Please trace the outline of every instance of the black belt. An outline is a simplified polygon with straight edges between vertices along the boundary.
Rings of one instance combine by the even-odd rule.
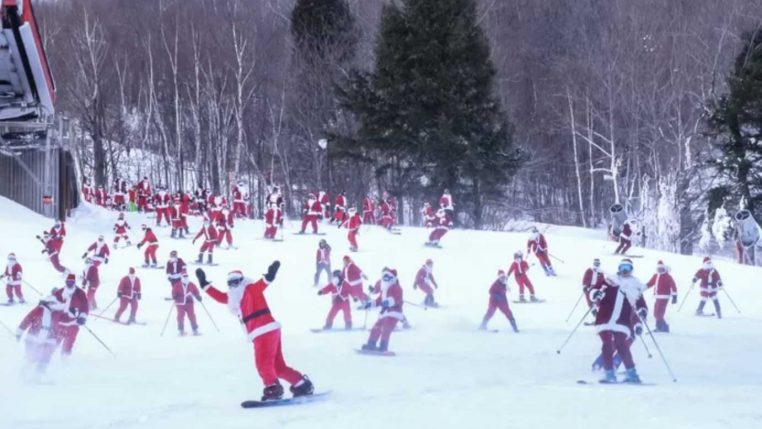
[[[265,308],[265,309],[255,311],[246,316],[242,318],[242,323],[246,323],[251,320],[256,318],[259,317],[270,314],[270,312],[269,308]]]

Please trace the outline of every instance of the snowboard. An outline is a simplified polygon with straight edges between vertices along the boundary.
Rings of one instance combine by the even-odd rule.
[[[307,396],[302,396],[294,398],[285,398],[277,400],[262,401],[256,400],[249,400],[241,402],[241,407],[246,408],[261,408],[279,406],[304,404],[318,401],[324,399],[331,392],[329,391],[315,393]]]
[[[145,326],[148,324],[145,322],[140,322],[136,321],[131,323],[129,323],[122,321],[117,321],[119,322],[114,322],[125,326],[137,325],[138,326]]]
[[[655,383],[643,383],[645,382],[637,383],[628,383],[620,381],[614,382],[596,381],[592,382],[585,380],[577,380],[576,384],[585,385],[620,385],[643,386],[655,386]]]
[[[369,350],[355,349],[356,353],[366,355],[374,356],[391,357],[396,356],[396,353],[391,351],[375,351]]]
[[[428,243],[424,243],[424,246],[427,247],[439,249],[442,249],[442,247],[440,244],[430,243],[426,242]]]
[[[716,315],[716,313],[705,313],[701,314],[695,314],[696,317],[715,317]]]
[[[165,269],[165,267],[164,265],[158,266],[148,266],[142,265],[141,268],[146,269]]]
[[[25,303],[13,302],[15,303],[10,303],[4,302],[6,303],[0,303],[0,307],[1,306],[11,307],[21,305],[26,305],[26,301]]]
[[[526,301],[513,300],[512,302],[516,304],[537,304],[546,302],[546,300],[544,299],[539,299],[535,301],[526,300]]]
[[[351,332],[364,331],[367,329],[363,328],[357,328],[345,329],[341,328],[329,329],[316,328],[312,328],[309,330],[313,333],[330,333]]]
[[[297,232],[293,232],[294,235],[301,236],[325,236],[326,234],[325,232],[311,233],[303,232],[305,233]]]
[[[218,263],[210,263],[212,264],[207,263],[203,263],[195,262],[195,260],[192,264],[196,266],[217,266],[220,264]]]
[[[614,253],[611,255],[616,256],[618,256],[626,258],[642,258],[645,256],[643,255],[634,255],[620,254]]]

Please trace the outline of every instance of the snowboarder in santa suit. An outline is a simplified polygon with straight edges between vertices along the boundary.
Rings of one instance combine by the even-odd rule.
[[[454,221],[454,206],[453,199],[448,189],[444,189],[443,194],[439,200],[439,207],[444,210],[450,222]]]
[[[60,220],[56,220],[53,227],[49,231],[50,236],[55,238],[59,238],[61,241],[61,248],[63,244],[63,241],[67,234],[64,223]]]
[[[427,259],[422,267],[418,270],[413,287],[413,289],[419,289],[426,295],[423,304],[427,307],[438,307],[438,305],[435,301],[434,296],[434,289],[438,289],[438,285],[433,276],[433,262],[431,259]]]
[[[323,191],[319,191],[317,199],[319,203],[320,202],[322,210],[321,219],[330,219],[330,199],[327,193]]]
[[[21,287],[22,285],[22,281],[23,269],[20,263],[18,263],[15,253],[10,253],[7,258],[7,264],[4,273],[0,278],[6,278],[6,294],[8,299],[7,302],[9,306],[15,304],[14,295],[18,300],[19,304],[24,304],[25,302]]]
[[[308,223],[312,226],[313,235],[318,233],[318,226],[317,222],[322,216],[322,207],[319,201],[315,198],[314,194],[309,194],[307,201],[303,210],[303,220],[300,232],[300,234],[304,234]]]
[[[632,245],[632,237],[635,233],[636,220],[632,219],[628,219],[624,224],[620,233],[619,238],[619,245],[614,253],[616,254],[625,255]]]
[[[388,200],[390,195],[386,192],[383,193],[384,197],[379,201],[380,219],[380,225],[386,229],[391,230],[395,224],[392,212],[392,207]]]
[[[35,365],[38,373],[44,373],[55,350],[56,342],[53,331],[51,312],[46,306],[47,302],[43,300],[22,319],[16,331],[16,340],[19,342],[26,332],[25,343],[25,358],[28,364]]]
[[[434,228],[430,234],[428,241],[426,244],[427,246],[436,247],[440,247],[440,240],[446,235],[449,230],[451,226],[451,222],[449,221],[445,212],[443,209],[439,209],[436,214],[437,219]]]
[[[143,179],[137,183],[137,207],[139,212],[143,212],[147,211],[148,207],[148,201],[151,194],[151,187],[147,177],[143,177]]]
[[[714,305],[717,318],[721,318],[721,309],[719,301],[718,292],[722,289],[723,285],[720,275],[714,266],[710,257],[704,257],[702,266],[695,274],[692,283],[699,282],[701,300],[695,314],[703,317],[705,304],[708,300],[712,300]]]
[[[247,217],[247,207],[246,200],[248,192],[243,181],[239,181],[237,184],[233,185],[232,191],[233,205],[233,210],[234,216],[239,218],[243,218]]]
[[[163,218],[167,226],[171,225],[169,213],[170,202],[171,198],[169,194],[164,187],[160,187],[159,190],[155,196],[156,216],[156,227],[161,226],[162,217]]]
[[[527,254],[531,255],[533,251],[536,257],[547,276],[557,276],[550,261],[548,247],[545,237],[536,227],[532,227],[529,238],[527,242]]]
[[[89,182],[89,179],[85,178],[84,180],[83,178],[82,190],[82,194],[85,201],[92,204],[94,195],[92,187]]]
[[[589,308],[592,308],[591,313],[593,316],[597,316],[597,308],[595,308],[590,297],[590,292],[591,290],[600,288],[603,284],[605,280],[605,274],[601,268],[601,262],[599,258],[595,258],[591,267],[588,268],[583,275],[582,284],[583,293]]]
[[[363,307],[367,310],[373,307],[380,307],[381,311],[378,319],[372,329],[366,344],[362,345],[362,350],[384,352],[388,350],[389,339],[397,323],[404,318],[402,307],[403,307],[403,291],[399,283],[396,270],[385,267],[382,271],[382,276],[376,285],[376,289],[380,291],[375,300],[366,302]]]
[[[363,200],[362,208],[363,212],[363,223],[372,225],[376,223],[375,212],[375,205],[373,200],[368,193]]]
[[[207,255],[207,263],[211,265],[213,262],[213,251],[219,240],[218,235],[218,230],[213,226],[209,220],[205,220],[202,227],[194,238],[192,242],[195,245],[196,240],[203,236],[204,241],[199,251],[198,259],[196,261],[197,265],[203,263],[203,256],[205,252]]]
[[[85,267],[82,274],[82,287],[87,289],[87,298],[90,310],[94,310],[98,309],[95,297],[98,288],[100,284],[98,265],[91,257],[87,257],[85,261]]]
[[[630,348],[633,336],[642,334],[642,322],[647,316],[648,310],[642,293],[647,287],[632,275],[634,268],[631,259],[623,259],[619,265],[616,275],[607,277],[604,285],[600,288],[591,290],[591,298],[597,305],[599,309],[596,319],[595,327],[602,343],[602,357],[605,376],[600,382],[605,383],[618,383],[614,367],[614,353],[619,356],[626,369],[625,383],[641,383],[640,379],[635,367]]]
[[[356,252],[358,251],[357,235],[359,234],[359,230],[362,224],[361,218],[354,207],[350,207],[348,211],[348,216],[339,226],[339,228],[344,227],[348,228],[348,233],[347,238],[349,242],[351,251]]]
[[[434,227],[437,219],[434,213],[434,210],[429,202],[425,202],[421,211],[422,220],[423,224],[423,227],[428,228]]]
[[[61,273],[67,272],[69,270],[60,264],[59,257],[60,251],[63,243],[63,239],[60,236],[52,237],[49,232],[45,231],[41,239],[39,235],[35,237],[40,240],[45,247],[40,253],[48,253],[48,258],[55,270]]]
[[[648,288],[654,287],[654,315],[656,323],[655,332],[663,332],[667,333],[671,330],[665,320],[665,315],[668,304],[671,301],[673,305],[677,303],[678,297],[676,284],[669,272],[669,268],[662,261],[658,261],[657,265],[656,272],[646,284]]]
[[[498,277],[489,289],[490,298],[488,304],[488,308],[486,313],[479,328],[481,330],[487,330],[487,324],[494,314],[496,310],[500,310],[507,318],[514,332],[519,333],[516,322],[508,303],[507,297],[508,287],[508,278],[506,274],[503,270],[498,270]]]
[[[317,287],[319,283],[322,272],[325,271],[330,282],[331,274],[331,247],[325,239],[321,239],[316,253],[316,271],[314,277],[313,287]]]
[[[284,379],[291,385],[290,390],[294,397],[310,395],[314,392],[313,384],[307,376],[287,366],[283,357],[281,341],[281,325],[275,321],[264,295],[266,288],[274,281],[280,266],[280,261],[274,261],[268,268],[262,279],[256,280],[244,277],[243,271],[230,271],[227,278],[228,290],[224,292],[216,288],[207,280],[205,272],[200,268],[195,271],[200,286],[211,298],[222,304],[226,304],[228,308],[239,320],[245,329],[249,341],[253,343],[256,367],[265,386],[262,397],[263,401],[283,399],[284,390],[278,379]]]
[[[265,213],[265,223],[266,227],[265,229],[264,238],[267,239],[274,240],[276,236],[279,226],[282,226],[283,222],[282,212],[276,203],[270,203],[269,207]]]
[[[197,322],[194,305],[194,300],[201,302],[202,298],[196,285],[190,281],[187,271],[183,270],[181,274],[181,280],[172,284],[172,295],[177,311],[178,336],[185,336],[184,323],[186,315],[190,323],[193,335],[199,335]]]
[[[119,241],[123,239],[126,243],[126,246],[130,246],[131,244],[127,231],[127,230],[131,229],[129,225],[125,219],[124,213],[119,213],[118,219],[114,225],[113,230],[115,234],[113,243],[115,248],[117,247]]]
[[[363,290],[363,280],[368,280],[368,278],[347,254],[343,258],[343,264],[342,277],[350,295],[352,296],[353,300],[362,302],[364,304],[368,301],[369,297]]]
[[[136,275],[136,271],[134,267],[130,267],[127,275],[122,278],[118,286],[117,296],[120,301],[119,307],[114,316],[114,322],[120,322],[120,317],[129,305],[130,309],[130,314],[126,324],[128,325],[136,322],[136,315],[138,308],[138,302],[141,298],[141,285],[140,280]]]
[[[333,322],[339,311],[343,312],[344,321],[346,330],[351,330],[352,326],[352,321],[350,305],[350,295],[348,290],[343,287],[344,282],[340,270],[334,270],[330,283],[318,291],[318,295],[330,294],[332,298],[332,306],[327,316],[323,329],[328,330],[332,329]]]
[[[519,302],[526,302],[524,292],[525,288],[530,292],[530,302],[537,302],[538,300],[535,295],[535,290],[528,276],[529,265],[523,258],[523,254],[519,251],[514,254],[514,260],[509,269],[506,276],[510,277],[512,273],[519,288]]]
[[[186,263],[182,258],[178,257],[178,252],[175,250],[171,250],[165,271],[170,285],[180,281],[182,276],[182,272],[186,270]]]
[[[156,268],[158,265],[156,254],[159,246],[157,237],[148,226],[144,224],[140,226],[144,233],[144,237],[142,241],[137,244],[138,249],[145,245],[147,246],[144,252],[144,262],[143,267],[149,267],[149,262],[151,267]]]
[[[346,218],[347,202],[344,190],[337,195],[335,199],[335,207],[331,223],[335,221],[338,225],[342,225]]]
[[[100,235],[97,240],[88,247],[86,252],[82,255],[82,259],[87,258],[89,254],[92,254],[91,259],[95,265],[99,265],[102,263],[108,264],[110,253],[109,247],[108,246],[103,235]]]

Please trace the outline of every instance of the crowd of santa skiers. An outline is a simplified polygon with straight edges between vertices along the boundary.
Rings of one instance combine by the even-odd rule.
[[[173,249],[164,268],[177,314],[177,333],[184,336],[186,318],[194,335],[199,333],[194,304],[202,302],[202,291],[229,309],[243,324],[254,349],[255,364],[265,386],[263,400],[279,399],[284,393],[279,378],[288,381],[295,396],[312,394],[313,386],[308,377],[287,366],[282,355],[280,327],[267,304],[264,291],[274,280],[280,265],[276,260],[261,279],[247,278],[242,271],[231,271],[227,278],[227,291],[213,287],[202,269],[196,269],[197,284],[191,280],[184,260]],[[595,328],[601,340],[601,352],[593,367],[605,370],[604,382],[616,382],[615,367],[623,363],[626,370],[625,382],[639,383],[639,378],[629,349],[637,335],[641,335],[647,315],[644,293],[649,287],[654,289],[655,332],[670,332],[665,316],[668,305],[677,303],[677,288],[667,266],[660,261],[650,281],[643,283],[634,276],[634,263],[626,257],[619,264],[614,275],[605,275],[598,258],[583,274],[582,293],[595,320]],[[23,319],[17,330],[18,340],[26,333],[26,355],[43,371],[57,348],[65,357],[71,354],[80,329],[99,306],[96,300],[102,266],[109,263],[110,248],[102,234],[82,254],[85,264],[78,287],[76,275],[61,264],[59,257],[66,235],[64,223],[57,223],[38,237],[53,268],[64,275],[64,285],[43,298]],[[402,309],[406,302],[397,270],[386,266],[373,286],[364,287],[369,277],[349,255],[343,256],[341,269],[331,270],[331,245],[321,238],[316,253],[314,283],[318,295],[329,295],[332,303],[322,329],[332,329],[335,317],[342,312],[345,329],[353,329],[352,307],[363,310],[379,307],[380,314],[361,350],[380,353],[388,351],[390,338],[398,323],[410,327]],[[489,286],[486,312],[479,328],[484,329],[497,310],[504,314],[514,332],[520,332],[508,301],[508,283],[511,276],[518,287],[518,303],[540,303],[528,272],[538,263],[547,277],[556,276],[546,238],[537,228],[531,228],[525,252],[537,261],[530,264],[519,250],[506,270],[500,269],[494,282]],[[329,211],[326,193],[309,196],[305,205],[300,234],[310,225],[316,233],[320,218],[347,229],[351,250],[357,250],[357,234],[362,223],[377,223],[390,231],[395,227],[397,204],[386,192],[377,206],[369,195],[362,202],[362,213],[349,205],[343,193],[337,195],[333,209]],[[230,231],[236,215],[245,216],[246,212],[229,211],[224,200],[217,196],[211,200],[203,199],[203,226],[192,240],[203,240],[196,263],[212,262],[213,251],[224,239],[231,245]],[[135,200],[140,210],[149,211],[150,197],[160,195],[161,204],[154,203],[158,226],[163,218],[171,228],[170,238],[180,238],[189,233],[186,216],[192,213],[190,200],[181,195],[173,199],[160,190],[153,195],[142,181],[136,187]],[[135,323],[142,290],[135,268],[131,267],[118,283],[114,321],[125,324]],[[712,300],[717,318],[722,315],[718,295],[723,283],[710,258],[706,258],[692,280],[699,284],[701,299],[696,315],[703,315],[706,301]],[[427,202],[422,211],[425,226],[434,227],[428,243],[437,242],[451,226],[454,218],[452,197],[445,190],[436,213]],[[434,260],[427,258],[416,273],[411,287],[422,294],[422,306],[436,308],[435,292],[439,285],[433,275]],[[22,267],[14,254],[10,254],[4,274],[9,305],[24,302]],[[282,222],[283,199],[276,187],[267,197],[268,209],[265,213],[265,238],[274,239]],[[143,236],[136,246],[144,248],[144,267],[160,268],[157,259],[158,239],[150,226],[143,224]],[[130,226],[121,212],[113,227],[113,246],[130,245]],[[128,190],[114,195],[114,205],[134,201]],[[622,253],[622,235],[628,241],[630,233],[624,228],[616,253]],[[129,307],[129,316],[123,323],[120,318]],[[324,271],[327,278],[327,284],[319,284]],[[172,203],[181,207],[171,211]]]

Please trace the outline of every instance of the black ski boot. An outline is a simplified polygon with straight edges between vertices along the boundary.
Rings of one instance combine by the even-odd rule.
[[[213,254],[211,253],[209,253],[207,259],[207,263],[208,265],[212,265],[213,263]]]
[[[698,316],[702,316],[704,314],[703,311],[706,302],[702,300],[699,304],[699,305],[695,313],[697,317]]]
[[[518,333],[519,331],[517,327],[517,326],[516,322],[514,318],[510,318],[509,321],[512,328],[515,333]]]
[[[525,296],[522,294],[520,294],[519,298],[519,302],[524,303],[526,302]]]
[[[173,228],[171,231],[171,238],[176,238],[176,236],[177,230]]]
[[[198,257],[196,261],[197,264],[201,264],[203,261],[203,253],[199,253]]]
[[[345,324],[345,330],[349,331],[350,330],[352,329],[352,325],[353,326],[351,321],[346,323]]]
[[[388,350],[388,341],[383,341],[382,339],[379,344],[378,351],[385,352]]]
[[[276,381],[276,383],[265,387],[263,391],[262,401],[278,400],[282,399],[284,393],[284,389],[280,383]]]
[[[294,398],[304,396],[312,395],[314,392],[314,386],[308,377],[309,376],[304,375],[300,383],[291,386],[290,390]]]
[[[361,349],[365,351],[378,351],[378,347],[376,345],[374,341],[368,340],[368,341],[366,344],[362,345]]]
[[[718,299],[713,300],[717,318],[720,319],[722,318],[721,313],[721,309],[720,304]]]

